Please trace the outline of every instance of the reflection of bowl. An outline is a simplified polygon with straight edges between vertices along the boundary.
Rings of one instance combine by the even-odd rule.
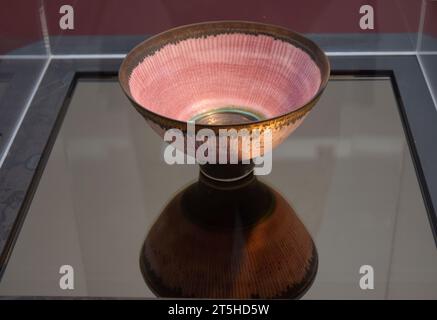
[[[150,289],[159,297],[187,298],[300,298],[310,287],[316,275],[318,266],[317,250],[311,236],[293,209],[279,193],[252,175],[234,182],[218,182],[200,175],[199,180],[178,193],[167,205],[149,232],[140,253],[140,265],[143,276]]]
[[[196,131],[205,128],[212,129],[217,135],[219,129],[223,129],[272,130],[272,147],[277,146],[295,129],[300,125],[307,114],[318,100],[328,81],[330,70],[328,59],[317,45],[303,36],[280,27],[252,22],[225,21],[202,23],[179,27],[154,36],[141,43],[130,52],[122,63],[119,74],[119,80],[124,91],[135,107],[161,136],[167,129],[177,129],[187,133],[187,121],[196,121]],[[239,160],[252,158],[252,154],[239,155]]]

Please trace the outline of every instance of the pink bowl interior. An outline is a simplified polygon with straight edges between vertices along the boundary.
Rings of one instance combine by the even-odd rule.
[[[242,110],[256,116],[260,120],[282,115],[293,111],[307,103],[318,91],[321,81],[320,71],[316,64],[306,52],[287,42],[264,35],[236,34],[211,35],[203,38],[190,38],[174,44],[167,44],[153,54],[144,58],[134,69],[129,79],[129,86],[131,94],[138,104],[153,112],[166,117],[182,121],[187,121],[207,112],[223,109],[230,110]]]

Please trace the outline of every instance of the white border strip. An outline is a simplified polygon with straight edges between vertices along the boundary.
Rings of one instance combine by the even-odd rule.
[[[24,60],[43,59],[47,59],[49,55],[45,54],[37,54],[33,55],[23,54],[22,55],[18,54],[16,55],[0,55],[0,59],[5,60],[7,59],[12,60]]]
[[[342,52],[344,51],[334,52],[327,51],[325,52],[327,56],[401,56],[416,55],[416,51],[366,51]]]
[[[127,54],[64,54],[56,55],[52,55],[53,60],[54,59],[123,59],[125,58]]]
[[[349,51],[326,51],[326,56],[402,56],[415,55],[418,53],[415,51]],[[125,58],[127,54],[55,54],[49,55],[53,59],[121,59]],[[49,56],[46,55],[0,55],[0,59],[45,59]],[[420,54],[427,55],[437,55],[437,51],[425,51]]]
[[[0,158],[0,168],[1,168],[6,158],[19,130],[27,112],[39,87],[51,61],[50,56],[46,61],[43,68],[27,100],[25,105],[15,126],[11,136],[7,142],[7,144]]]

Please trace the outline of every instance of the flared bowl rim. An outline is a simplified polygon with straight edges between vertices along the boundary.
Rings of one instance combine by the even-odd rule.
[[[118,75],[119,82],[125,94],[136,108],[142,115],[167,128],[186,128],[187,121],[171,118],[152,111],[145,106],[138,103],[131,93],[129,83],[130,76],[134,69],[143,61],[145,57],[154,53],[166,45],[171,43],[175,43],[187,39],[219,34],[223,34],[240,33],[258,35],[266,35],[289,43],[299,48],[308,54],[318,67],[320,71],[321,79],[319,87],[316,93],[310,99],[293,110],[273,117],[241,123],[225,124],[206,124],[196,125],[198,129],[209,128],[214,130],[221,129],[256,127],[267,125],[270,126],[276,122],[291,119],[292,122],[308,113],[320,97],[327,85],[330,74],[330,64],[328,58],[320,47],[316,43],[299,33],[280,26],[257,22],[233,20],[203,22],[184,25],[169,29],[146,39],[133,48],[125,57],[120,67]]]

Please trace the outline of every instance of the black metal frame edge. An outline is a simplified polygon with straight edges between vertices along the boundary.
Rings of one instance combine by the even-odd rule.
[[[5,93],[0,98],[0,156],[6,149],[7,143],[12,136],[13,131],[20,114],[25,107],[27,100],[37,81],[38,77],[42,71],[46,62],[45,58],[37,59],[0,59],[0,78],[7,83],[7,88]]]
[[[51,87],[56,82],[62,90],[58,93],[59,103],[54,103],[50,120],[52,124],[48,134],[45,141],[41,146],[42,150],[40,154],[37,166],[26,182],[23,183],[24,191],[24,195],[13,220],[7,237],[5,242],[0,244],[0,282],[25,218],[45,167],[53,146],[63,122],[64,117],[67,111],[78,78],[116,77],[118,66],[121,61],[116,59],[114,60],[105,60],[100,64],[95,64],[95,60],[88,60],[66,61],[64,60],[52,61],[34,99],[37,103],[32,103],[31,107],[14,142],[14,147],[23,135],[23,130],[27,130],[26,126],[32,127],[28,122],[32,116],[31,112],[37,109],[41,98],[48,97],[52,94]],[[3,192],[9,192],[4,190],[3,182],[6,175],[4,171],[14,166],[14,162],[21,163],[17,159],[18,154],[14,154],[15,151],[24,153],[28,150],[19,150],[11,149],[5,161],[5,166],[0,169],[0,199]],[[2,203],[0,203],[0,215],[2,209]],[[56,77],[66,73],[66,76]],[[34,135],[40,134],[35,130]]]

